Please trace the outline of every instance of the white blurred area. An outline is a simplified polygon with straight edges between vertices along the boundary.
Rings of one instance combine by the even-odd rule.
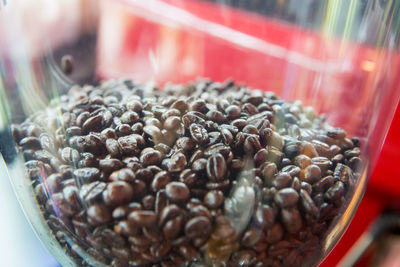
[[[58,267],[59,265],[51,255],[47,251],[40,242],[24,215],[11,186],[4,161],[0,154],[0,267]]]

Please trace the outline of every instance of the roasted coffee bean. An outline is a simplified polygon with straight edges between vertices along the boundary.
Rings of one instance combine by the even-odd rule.
[[[206,166],[207,176],[210,180],[215,181],[219,181],[223,179],[226,173],[227,169],[226,163],[224,158],[221,154],[217,153],[209,158]]]
[[[332,128],[328,130],[327,131],[327,136],[331,137],[335,139],[342,139],[346,137],[346,133],[343,129],[339,128]]]
[[[130,134],[132,135],[125,136],[118,138],[118,143],[121,150],[127,155],[133,155],[137,153],[139,148],[143,146],[145,142],[142,136],[135,134]]]
[[[337,181],[333,186],[328,189],[324,195],[325,199],[330,201],[334,201],[339,199],[339,198],[343,196],[344,192],[345,189],[343,184],[341,181]]]
[[[282,188],[290,186],[292,182],[292,177],[288,174],[290,173],[284,172],[280,172],[274,177],[271,183],[272,185],[273,186],[278,189],[282,189]]]
[[[213,191],[209,191],[205,196],[203,201],[206,206],[212,209],[215,209],[221,206],[224,200],[224,196],[221,190],[213,190]]]
[[[281,210],[281,219],[286,229],[289,233],[293,234],[299,231],[302,227],[302,220],[299,212],[297,208],[293,207],[294,208],[286,208]]]
[[[88,208],[87,213],[88,222],[92,225],[97,226],[95,225],[100,225],[108,223],[111,219],[111,214],[107,207],[103,205],[99,204],[94,204]]]
[[[250,248],[254,246],[260,241],[261,236],[261,232],[259,229],[253,228],[251,228],[244,232],[244,233],[241,240],[242,245],[243,245]]]
[[[255,166],[260,166],[262,164],[267,161],[268,155],[268,151],[265,149],[260,149],[254,156],[254,162]]]
[[[93,131],[100,131],[103,126],[104,120],[103,115],[99,114],[92,117],[89,117],[82,125],[82,130],[86,132]]]
[[[139,120],[139,116],[136,112],[132,111],[126,111],[126,112],[122,114],[120,118],[122,123],[131,125],[135,123]]]
[[[321,170],[317,165],[311,164],[304,170],[304,181],[305,181],[312,184],[318,181],[321,177]]]
[[[274,200],[281,208],[284,208],[296,205],[297,201],[298,203],[299,196],[297,192],[294,189],[290,188],[286,188],[279,190],[276,194]]]
[[[106,144],[106,148],[108,152],[112,157],[116,157],[117,158],[121,156],[121,149],[117,140],[113,139],[107,139]]]
[[[315,190],[317,192],[324,192],[334,184],[334,178],[331,176],[326,176],[313,185],[313,190]]]
[[[85,167],[86,168],[81,168],[74,171],[73,173],[76,178],[77,179],[82,183],[88,183],[96,180],[100,177],[100,173],[99,169],[95,168]]]
[[[154,177],[154,179],[151,184],[151,187],[154,192],[156,192],[160,190],[160,189],[164,189],[166,185],[170,182],[171,179],[169,174],[165,171],[164,171],[157,173]]]
[[[274,175],[277,173],[277,167],[275,163],[269,163],[265,165],[264,166],[261,171],[261,176],[263,177],[265,185],[272,186],[272,183]]]
[[[202,113],[198,112],[193,112],[193,111],[185,114],[182,118],[182,122],[183,122],[185,127],[189,129],[192,124],[197,124],[203,126],[205,126],[205,121],[204,116]]]
[[[130,221],[131,221],[138,226],[145,227],[149,227],[154,226],[157,220],[157,216],[156,215],[153,211],[141,210],[139,211],[134,211],[129,214],[128,219]]]
[[[209,137],[207,131],[204,127],[199,124],[191,124],[189,128],[192,139],[197,143],[201,145],[202,144],[206,143],[209,139]]]
[[[104,159],[99,161],[99,166],[101,170],[106,172],[109,173],[110,173],[117,170],[122,168],[123,167],[123,163],[119,160],[118,159],[114,159],[110,158],[111,159]]]
[[[167,240],[172,240],[176,239],[179,235],[181,231],[181,227],[183,219],[182,220],[182,216],[177,216],[179,217],[172,218],[171,220],[167,221],[163,227],[163,231],[164,235]]]
[[[179,177],[179,181],[182,182],[188,186],[189,188],[193,186],[198,182],[198,178],[197,174],[193,172],[193,171],[189,169],[186,169],[180,173]]]
[[[189,106],[189,110],[194,111],[203,112],[203,114],[206,110],[206,102],[203,100],[201,99],[200,99],[193,101]]]
[[[88,203],[92,203],[99,199],[101,196],[106,187],[106,184],[102,182],[96,181],[91,183],[83,185],[80,190],[79,194],[81,199],[85,202]]]
[[[113,181],[121,181],[132,182],[136,178],[134,173],[131,169],[127,168],[123,168],[113,172],[109,177],[110,180]]]
[[[202,236],[207,238],[211,230],[211,224],[208,218],[203,216],[198,216],[191,219],[186,223],[185,228],[185,233],[187,237],[191,239]]]
[[[21,146],[25,149],[31,149],[36,150],[41,149],[41,145],[40,140],[36,137],[29,136],[31,137],[26,137],[21,140],[19,144]]]
[[[282,172],[287,172],[291,177],[295,177],[300,175],[301,169],[298,167],[294,165],[288,165],[282,168]],[[283,163],[283,160],[282,161]]]
[[[153,150],[146,151],[146,152],[141,154],[140,158],[140,162],[141,162],[143,166],[154,165],[156,165],[160,163],[162,158],[162,154],[159,151],[155,150],[151,149]]]
[[[196,144],[193,141],[193,140],[187,137],[182,137],[176,140],[176,144],[177,148],[182,149],[186,152],[191,150],[194,149]]]
[[[126,104],[126,108],[129,110],[133,111],[137,113],[139,113],[143,110],[143,106],[141,102],[139,100],[131,99],[133,100],[129,100]]]
[[[252,134],[245,139],[243,146],[244,151],[249,154],[253,155],[257,152],[262,148],[258,138]]]
[[[179,172],[185,169],[187,162],[186,156],[182,153],[175,153],[171,158],[167,160],[167,165],[166,163],[167,169],[171,172],[175,172],[173,173]]]
[[[232,256],[232,266],[247,266],[245,267],[253,266],[256,260],[256,253],[252,250],[242,250],[235,252]]]
[[[318,212],[318,208],[317,207],[310,196],[305,190],[301,189],[299,194],[300,196],[300,202],[303,208],[306,212],[312,214],[310,215],[316,216]]]
[[[103,191],[103,196],[104,202],[108,204],[109,205],[120,205],[126,203],[130,201],[134,192],[132,186],[126,182],[124,181],[115,181],[108,184],[105,191]]]
[[[171,182],[166,185],[166,193],[169,200],[173,202],[182,202],[186,201],[189,197],[190,196],[190,192],[188,188],[184,183],[180,182]]]

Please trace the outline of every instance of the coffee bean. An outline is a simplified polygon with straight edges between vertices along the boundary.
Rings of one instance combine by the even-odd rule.
[[[207,131],[204,127],[199,124],[194,124],[191,124],[189,128],[192,139],[197,143],[201,145],[207,142],[209,138]]]
[[[182,220],[182,216],[179,216],[172,219],[165,223],[163,230],[164,235],[167,240],[173,240],[178,237],[178,236],[181,231]]]
[[[297,192],[294,189],[290,188],[286,188],[279,190],[276,194],[274,199],[277,204],[282,208],[293,206],[298,202],[299,196]]]
[[[196,145],[193,141],[193,140],[187,137],[182,137],[176,140],[176,146],[181,149],[182,149],[187,152],[188,151],[190,151],[195,148],[195,144]]]
[[[90,117],[82,124],[82,130],[86,132],[93,131],[100,131],[103,126],[104,122],[104,119],[102,114],[101,114]]]
[[[221,154],[217,153],[209,158],[206,165],[207,175],[210,180],[215,181],[219,181],[223,179],[226,173],[227,169],[226,163],[224,158]]]
[[[327,136],[331,137],[335,139],[342,139],[346,137],[346,133],[343,129],[339,128],[332,128],[327,131]]]
[[[166,185],[170,182],[170,175],[165,171],[161,171],[154,176],[154,180],[152,181],[151,186],[152,190],[155,192],[159,191],[160,189],[164,189]]]
[[[292,179],[288,172],[281,172],[277,174],[272,181],[271,185],[278,189],[283,189],[281,188],[287,187],[292,183]]]
[[[302,220],[299,212],[297,208],[293,207],[294,208],[286,208],[281,210],[281,219],[286,229],[289,233],[293,234],[299,231],[302,227]]]
[[[182,202],[188,199],[190,194],[190,192],[188,188],[184,183],[180,182],[171,182],[166,185],[166,193],[169,200],[173,202]]]
[[[100,225],[108,223],[111,219],[111,215],[110,212],[106,206],[99,204],[95,204],[91,206],[90,206],[87,211],[88,222],[92,225],[97,226],[95,225]]]
[[[112,157],[116,157],[117,158],[121,156],[121,149],[117,140],[113,139],[107,139],[106,144],[106,148],[108,152]]]
[[[116,159],[104,159],[99,161],[99,165],[100,169],[104,171],[109,173],[122,168],[123,166],[123,164],[120,160]]]
[[[36,137],[26,137],[22,139],[21,140],[19,144],[21,146],[25,149],[32,149],[36,150],[41,149],[41,145],[40,140]]]
[[[206,115],[208,119],[213,121],[217,123],[222,123],[226,122],[226,119],[223,113],[219,111],[215,110],[210,110]]]
[[[203,216],[198,216],[191,219],[186,223],[185,228],[185,233],[187,237],[191,239],[202,236],[206,238],[209,234],[211,230],[211,224],[208,218]]]
[[[81,199],[87,203],[92,203],[99,199],[100,198],[102,193],[105,189],[106,188],[106,184],[102,182],[96,181],[91,183],[83,185],[80,190],[79,194]]]
[[[121,181],[132,182],[136,178],[135,175],[131,169],[127,168],[123,168],[113,172],[109,177],[110,180],[113,181]]]
[[[232,262],[233,262],[232,266],[247,266],[245,267],[251,266],[255,263],[256,259],[256,253],[252,250],[242,250],[235,252],[232,256]]]
[[[304,172],[304,180],[307,182],[312,184],[313,183],[317,182],[321,177],[321,169],[316,165],[312,164],[307,167],[306,168]]]
[[[275,163],[269,163],[265,165],[264,166],[262,169],[261,174],[264,180],[264,183],[269,186],[272,186],[272,183],[274,175],[277,173],[277,167]]]
[[[154,225],[155,225],[157,218],[156,214],[152,211],[142,210],[138,211],[134,211],[129,214],[128,219],[128,220],[133,222],[134,223],[138,226],[145,227],[150,227]]]
[[[185,169],[185,168],[187,164],[186,156],[182,153],[175,153],[167,162],[167,167],[170,172],[179,172]]]
[[[159,151],[155,150],[150,150],[148,151],[147,151],[140,156],[140,162],[141,162],[143,166],[154,165],[156,165],[160,163],[162,158],[162,154]]]
[[[223,191],[216,190],[212,190],[214,191],[210,191],[205,195],[204,200],[203,200],[206,206],[212,209],[215,209],[221,206],[224,200],[224,196],[222,192]]]
[[[300,202],[303,208],[306,212],[312,214],[310,215],[316,216],[318,212],[318,208],[317,207],[308,193],[308,192],[302,189],[300,191]]]
[[[252,247],[256,245],[260,240],[261,236],[261,231],[255,228],[251,228],[244,232],[244,233],[241,240],[242,245],[246,246],[247,247]]]
[[[137,113],[139,113],[143,110],[143,106],[141,102],[139,100],[135,100],[133,99],[129,101],[126,104],[126,108],[129,110],[133,111]]]
[[[328,189],[324,195],[325,199],[332,201],[338,200],[342,195],[343,197],[344,191],[345,189],[343,184],[341,181],[337,181],[333,186]]]
[[[132,186],[126,182],[122,181],[115,181],[108,184],[106,189],[103,193],[103,198],[105,203],[109,205],[120,205],[126,203],[130,201],[134,192]]]
[[[73,173],[76,178],[79,181],[83,183],[88,183],[96,180],[100,177],[100,173],[99,169],[95,168],[85,167],[86,168],[81,168],[74,171]]]

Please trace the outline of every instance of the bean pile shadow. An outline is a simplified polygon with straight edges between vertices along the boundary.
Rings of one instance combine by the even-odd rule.
[[[333,220],[339,216],[358,179],[361,165],[359,139],[348,137],[343,129],[332,127],[310,107],[304,107],[300,101],[286,102],[272,93],[252,89],[229,80],[221,84],[204,78],[185,85],[167,85],[162,90],[151,84],[141,85],[130,80],[106,81],[97,86],[73,86],[68,93],[53,101],[48,108],[29,117],[23,123],[12,126],[12,132],[20,153],[24,155],[27,174],[31,180],[40,211],[56,238],[70,256],[81,266],[88,266],[88,255],[97,261],[112,266],[300,266],[308,264],[319,251]]]

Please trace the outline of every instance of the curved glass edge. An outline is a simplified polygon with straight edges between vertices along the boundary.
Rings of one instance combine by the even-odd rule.
[[[51,232],[52,231],[46,223],[46,221],[41,212],[37,204],[32,187],[29,180],[24,171],[25,167],[22,162],[24,162],[21,155],[18,155],[13,162],[7,165],[9,176],[11,183],[20,205],[33,230],[40,240],[48,250],[63,267],[78,267],[79,265],[67,256],[64,249]]]

